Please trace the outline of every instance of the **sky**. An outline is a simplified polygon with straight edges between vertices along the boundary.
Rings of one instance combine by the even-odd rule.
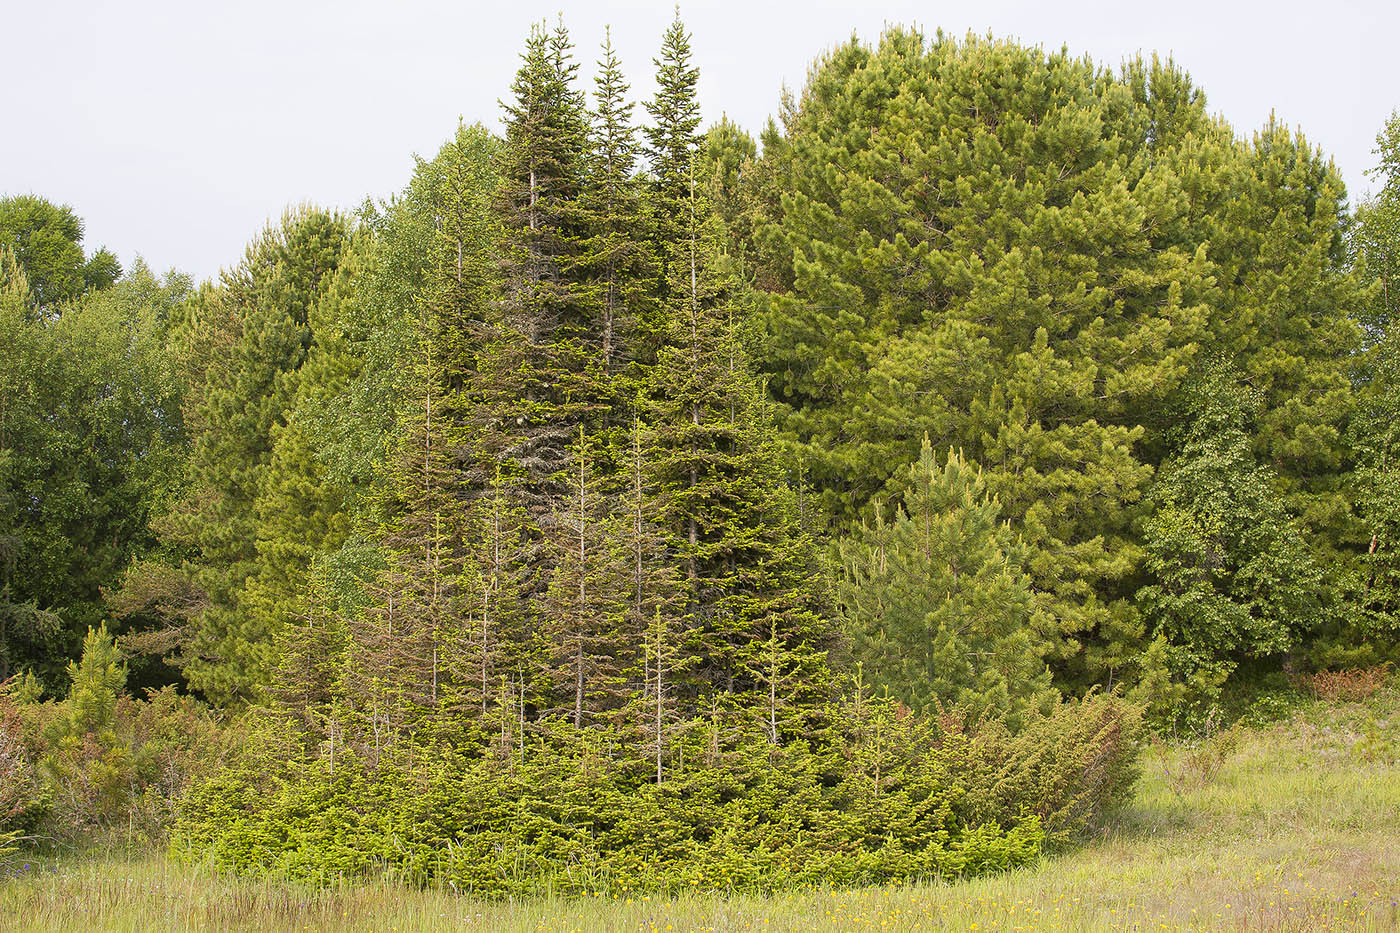
[[[674,11],[672,2],[498,0],[491,2],[228,0],[0,1],[0,72],[7,87],[0,141],[0,196],[30,192],[73,207],[86,223],[88,249],[106,245],[128,267],[138,255],[159,272],[174,268],[203,280],[238,262],[248,241],[288,206],[307,202],[345,209],[401,190],[412,173],[415,154],[431,157],[461,119],[499,128],[500,98],[506,97],[530,23],[564,14],[591,89],[591,64],[608,25],[637,100],[652,93],[651,61]],[[680,7],[701,72],[699,92],[706,124],[726,114],[755,134],[775,111],[784,85],[798,92],[813,59],[854,35],[875,42],[886,25],[904,24],[960,36],[970,31],[1083,54],[1113,68],[1138,53],[1171,55],[1206,93],[1208,106],[1246,136],[1275,114],[1336,160],[1354,202],[1368,191],[1376,132],[1400,102],[1400,2],[1377,0],[1306,2],[1032,0],[831,2],[827,0],[687,0]]]

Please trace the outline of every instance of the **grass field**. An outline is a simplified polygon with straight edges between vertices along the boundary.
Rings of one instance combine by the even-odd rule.
[[[691,931],[914,930],[1400,929],[1400,693],[1391,687],[1360,703],[1307,703],[1284,722],[1260,728],[1239,728],[1195,747],[1150,748],[1136,799],[1102,838],[1069,854],[1047,859],[1034,868],[978,880],[853,891],[818,891],[762,899],[701,890],[681,899],[533,900],[521,903],[484,903],[438,891],[416,891],[382,883],[322,892],[281,883],[224,878],[152,857],[87,856],[31,865],[0,883],[0,927],[40,931],[279,930]]]

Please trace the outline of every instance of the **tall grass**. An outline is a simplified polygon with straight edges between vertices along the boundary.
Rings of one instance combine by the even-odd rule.
[[[916,930],[1397,929],[1400,920],[1400,694],[1390,687],[1361,702],[1309,702],[1286,722],[1269,727],[1237,729],[1207,747],[1153,747],[1135,800],[1103,838],[1033,868],[984,879],[849,891],[814,891],[762,899],[702,889],[676,899],[537,899],[514,903],[485,903],[439,890],[415,891],[382,882],[320,891],[270,880],[233,879],[172,864],[160,857],[93,854],[21,867],[0,885],[0,927],[46,931],[287,930],[691,931]]]

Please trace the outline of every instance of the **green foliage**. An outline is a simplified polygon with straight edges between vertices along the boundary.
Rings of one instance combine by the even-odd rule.
[[[6,250],[0,248],[0,348],[8,362],[0,373],[0,678],[20,668],[33,667],[50,690],[59,687],[65,662],[76,654],[84,631],[104,618],[102,588],[116,583],[129,563],[156,544],[147,521],[161,509],[178,473],[184,430],[180,409],[181,390],[165,352],[168,331],[188,293],[189,281],[173,275],[161,282],[139,263],[121,283],[88,296],[51,321],[28,314],[27,280]]]
[[[1047,836],[1060,840],[1085,831],[1129,785],[1136,724],[1129,706],[1105,696],[1067,707],[1067,715],[1041,719],[1018,739],[986,723],[972,731],[913,715],[906,707],[857,695],[849,704],[817,711],[812,739],[775,748],[764,733],[731,721],[696,720],[684,731],[684,765],[659,784],[641,780],[610,752],[606,736],[573,730],[561,721],[542,724],[523,760],[421,750],[370,768],[350,757],[302,763],[267,774],[264,763],[227,771],[198,787],[186,801],[173,851],[235,871],[269,873],[322,884],[384,870],[414,884],[449,884],[454,890],[496,897],[541,893],[680,892],[699,886],[736,891],[879,883],[1003,870],[1035,860]]]
[[[980,470],[951,450],[940,469],[927,437],[918,462],[910,466],[892,521],[887,524],[878,505],[874,522],[837,548],[842,569],[837,598],[854,643],[853,652],[874,686],[921,710],[958,706],[976,714],[1016,712],[1053,700],[1044,645],[1036,645],[1036,595],[1020,564],[1024,548],[1009,526],[999,521],[999,503],[988,493]]]
[[[1359,309],[1358,320],[1365,335],[1365,351],[1357,357],[1354,375],[1359,397],[1351,432],[1357,463],[1353,495],[1367,545],[1357,564],[1353,588],[1357,612],[1328,633],[1314,654],[1321,666],[1346,667],[1395,660],[1400,631],[1400,562],[1397,558],[1400,506],[1400,471],[1396,470],[1393,448],[1400,419],[1400,331],[1397,327],[1400,298],[1396,274],[1400,264],[1400,114],[1393,114],[1377,138],[1379,163],[1372,176],[1381,183],[1380,193],[1359,208],[1351,245],[1357,271],[1368,287],[1366,303]]]
[[[1328,608],[1322,572],[1279,496],[1276,474],[1256,462],[1249,440],[1250,421],[1258,407],[1257,395],[1239,384],[1228,370],[1216,371],[1193,386],[1177,452],[1162,467],[1152,494],[1154,509],[1144,525],[1148,569],[1155,581],[1137,595],[1154,637],[1165,639],[1168,667],[1177,675],[1196,678],[1204,686],[1221,681],[1243,659],[1281,655],[1297,647],[1316,628]]]
[[[271,472],[277,433],[293,403],[296,373],[314,342],[310,312],[334,280],[349,237],[347,221],[329,213],[310,209],[286,215],[279,229],[270,229],[250,248],[242,264],[226,274],[222,288],[208,297],[233,324],[227,356],[211,362],[206,395],[195,404],[201,431],[194,442],[189,461],[185,497],[172,513],[172,523],[194,552],[188,566],[192,580],[207,596],[207,606],[193,619],[184,649],[184,672],[191,686],[222,702],[247,701],[267,681],[278,617],[248,604],[246,589],[259,571],[257,505]]]
[[[104,248],[85,258],[82,246],[85,225],[69,205],[56,205],[44,199],[30,195],[0,198],[0,248],[12,250],[29,282],[31,307],[46,315],[54,315],[62,305],[76,300],[88,292],[108,287],[120,278],[122,269],[115,256]]]
[[[10,681],[0,699],[0,833],[13,832],[68,845],[85,840],[121,841],[132,844],[162,843],[178,802],[192,778],[216,770],[234,733],[219,727],[195,701],[165,687],[138,701],[123,693],[126,671],[112,638],[103,628],[89,632],[80,661],[70,665],[68,698],[41,703],[32,683]]]
[[[992,814],[1022,813],[1036,817],[1044,831],[1047,845],[1059,846],[1085,838],[1102,827],[1114,809],[1127,801],[1139,776],[1139,748],[1142,736],[1142,707],[1117,696],[1093,692],[1078,700],[1060,700],[1029,712],[1014,731],[1004,719],[987,719],[965,728],[972,740],[965,780],[969,789],[960,806],[959,815],[970,822],[982,821]]]
[[[105,737],[111,730],[118,695],[125,689],[127,671],[121,663],[114,642],[104,627],[94,630],[90,629],[84,641],[81,659],[69,665],[68,672],[71,683],[68,701],[69,707],[69,728],[72,734]]]
[[[1276,472],[1281,500],[1324,562],[1339,561],[1354,531],[1337,478],[1346,457],[1340,438],[1352,403],[1343,365],[1357,337],[1348,317],[1359,297],[1339,250],[1345,195],[1334,170],[1298,136],[1272,124],[1246,145],[1206,114],[1202,96],[1171,62],[1130,62],[1118,76],[1072,56],[974,36],[962,41],[894,29],[874,49],[853,41],[818,61],[801,96],[784,109],[782,130],[765,133],[764,156],[753,169],[745,223],[754,225],[755,281],[763,287],[767,336],[763,359],[792,465],[800,464],[818,506],[840,526],[862,517],[875,497],[896,493],[923,434],[983,465],[985,482],[1025,541],[1024,569],[1039,592],[1059,683],[1068,688],[1111,681],[1133,667],[1148,634],[1134,604],[1146,558],[1140,527],[1153,472],[1172,453],[1173,397],[1202,360],[1227,355],[1263,397],[1247,443]]]

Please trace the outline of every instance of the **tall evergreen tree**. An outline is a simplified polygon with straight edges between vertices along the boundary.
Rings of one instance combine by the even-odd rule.
[[[581,270],[586,231],[580,202],[587,183],[587,122],[583,95],[573,87],[577,69],[562,22],[552,31],[533,26],[513,88],[514,100],[506,105],[507,126],[498,203],[505,236],[503,252],[503,330],[484,356],[480,376],[487,404],[499,406],[495,436],[482,436],[480,458],[486,464],[500,458],[510,465],[534,520],[546,522],[553,501],[562,493],[569,448],[576,427],[607,393],[597,385],[599,354],[596,327]]]
[[[629,90],[607,33],[595,81],[595,109],[592,115],[589,182],[580,205],[588,233],[581,262],[597,318],[599,376],[605,383],[609,407],[603,412],[603,422],[624,437],[629,425],[626,417],[615,417],[631,404],[636,375],[628,376],[627,365],[637,361],[639,328],[654,316],[655,261],[650,242],[639,234],[650,221],[635,171],[639,148],[631,121],[633,104],[625,98]]]
[[[695,179],[698,109],[693,95],[698,72],[689,62],[688,39],[678,19],[667,32],[659,65],[658,92],[649,109],[658,124],[648,130],[655,176],[660,253],[667,276],[662,304],[665,329],[648,384],[654,472],[662,523],[669,529],[684,591],[676,643],[689,679],[692,704],[702,694],[725,696],[728,702],[750,702],[759,691],[764,667],[759,653],[766,639],[781,641],[785,665],[801,668],[801,690],[824,690],[826,636],[810,544],[797,527],[794,504],[775,462],[767,411],[743,345],[733,279],[721,254],[722,231]]]
[[[1334,174],[1300,141],[1271,128],[1249,147],[1205,113],[1203,97],[1171,62],[1132,62],[1117,76],[1085,60],[973,37],[963,41],[892,30],[874,49],[853,41],[820,61],[752,175],[758,184],[757,280],[767,288],[764,368],[789,450],[811,479],[816,504],[840,525],[860,519],[876,495],[897,495],[922,434],[983,464],[988,487],[1021,530],[1037,598],[1036,637],[1054,648],[1054,669],[1067,686],[1109,681],[1133,665],[1146,633],[1134,601],[1146,557],[1139,528],[1154,470],[1170,452],[1178,395],[1209,357],[1233,355],[1266,396],[1251,439],[1260,457],[1278,464],[1281,488],[1322,551],[1355,533],[1335,481],[1342,462],[1337,439],[1349,405],[1339,365],[1351,340],[1345,316],[1356,295],[1336,261],[1339,208]],[[1000,75],[992,94],[985,76]]]
[[[689,202],[694,182],[694,162],[701,139],[698,133],[700,114],[696,91],[700,71],[692,61],[690,38],[678,14],[663,35],[661,51],[655,60],[657,91],[646,107],[653,123],[644,129],[651,177],[650,202],[654,220],[656,254],[658,265],[657,289],[661,303],[657,308],[657,316],[643,323],[650,352],[644,359],[650,363],[660,342],[666,339],[668,305],[685,293],[675,291],[677,283],[685,282],[686,256],[680,249],[687,241],[692,207]]]
[[[208,396],[199,402],[204,433],[195,441],[189,468],[189,493],[173,520],[199,548],[191,569],[195,582],[208,594],[208,608],[196,619],[187,649],[186,675],[190,684],[220,703],[251,700],[267,679],[274,661],[274,628],[268,616],[244,606],[245,588],[258,569],[256,506],[272,460],[276,429],[284,423],[293,400],[293,373],[303,364],[314,339],[309,323],[311,310],[331,283],[349,240],[348,224],[341,216],[310,209],[288,214],[279,229],[270,229],[249,249],[243,264],[226,274],[217,301],[229,304],[240,333],[231,353],[211,378]]]
[[[550,538],[554,566],[549,589],[539,605],[542,617],[548,620],[557,707],[566,712],[577,729],[598,719],[600,713],[620,708],[627,700],[626,672],[634,666],[624,622],[627,610],[628,569],[625,558],[613,544],[619,520],[613,516],[604,481],[597,468],[596,444],[582,430],[573,449],[573,466],[567,507],[558,509]]]

